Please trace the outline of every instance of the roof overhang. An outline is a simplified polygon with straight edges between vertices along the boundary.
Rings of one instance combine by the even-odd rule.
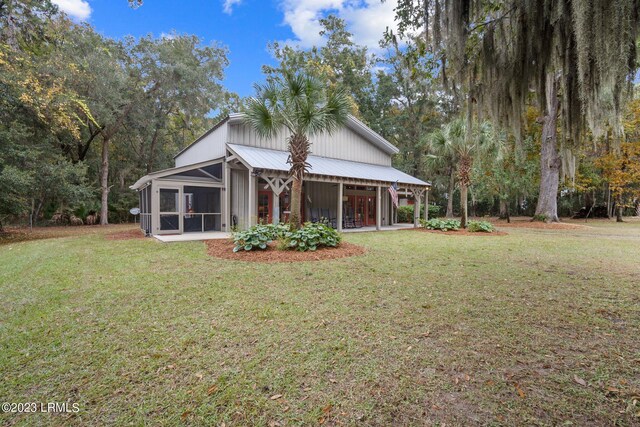
[[[133,184],[128,188],[135,190],[139,190],[144,187],[150,182],[154,179],[158,179],[188,171],[194,170],[208,166],[214,164],[223,162],[225,158],[221,157],[219,158],[185,166],[165,169],[148,174],[142,177]]]
[[[395,182],[410,187],[431,187],[430,183],[423,181],[390,166],[380,165],[309,155],[307,161],[310,165],[308,173],[313,176],[350,180],[359,180],[365,182],[376,182],[390,184]],[[288,172],[290,166],[287,162],[289,152],[234,144],[227,144],[227,148],[232,155],[240,159],[244,165],[252,169],[282,172]]]

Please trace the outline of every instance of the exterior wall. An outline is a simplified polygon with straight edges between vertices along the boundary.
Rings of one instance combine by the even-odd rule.
[[[325,134],[318,135],[312,138],[312,154],[325,157],[382,165],[391,166],[391,156],[379,149],[362,137],[348,128],[344,127],[331,135]],[[247,126],[238,123],[228,125],[228,143],[252,146],[283,151],[287,151],[287,144],[284,131],[278,137],[266,139],[260,138]]]
[[[337,218],[337,203],[338,189],[337,184],[326,183],[307,181],[304,188],[305,198],[305,217],[308,221],[312,219],[311,208],[329,209],[330,215],[333,218]]]
[[[238,222],[237,226],[241,229],[247,228],[249,224],[248,188],[248,170],[231,169],[231,181],[230,185],[231,195],[231,205],[230,210],[231,218],[235,215],[237,218]],[[230,225],[233,226],[233,220],[230,218]]]
[[[306,220],[311,220],[312,216],[311,209],[328,209],[331,218],[338,218],[338,184],[306,180],[304,186],[304,212]],[[231,169],[231,194],[230,198],[231,214],[236,216],[238,220],[237,228],[246,229],[250,224],[250,216],[248,191],[249,191],[249,175],[247,170]],[[390,225],[392,221],[393,210],[391,200],[386,187],[382,186],[381,191],[381,213],[383,226]],[[376,196],[376,191],[349,190],[344,189],[344,195],[363,195]],[[263,189],[262,186],[255,185],[256,196],[252,199],[257,204],[257,192]],[[258,206],[254,206],[255,213]],[[255,177],[250,178],[258,181]]]
[[[227,131],[228,127],[226,122],[199,141],[195,143],[175,158],[175,167],[179,167],[206,161],[218,158],[225,156],[225,144],[227,141]]]

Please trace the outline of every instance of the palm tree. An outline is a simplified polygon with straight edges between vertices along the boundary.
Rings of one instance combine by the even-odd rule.
[[[289,155],[288,162],[290,166],[289,174],[292,178],[290,226],[292,230],[299,229],[301,224],[301,200],[304,175],[308,170],[307,158],[311,150],[311,137],[324,132],[332,133],[347,122],[351,108],[350,98],[344,90],[337,88],[328,88],[313,76],[303,73],[284,72],[281,76],[271,79],[264,85],[255,84],[256,95],[249,100],[246,109],[245,121],[259,136],[267,138],[276,137],[281,131],[287,133]]]
[[[468,220],[468,191],[471,181],[474,158],[486,153],[498,143],[497,139],[492,137],[492,128],[488,122],[483,122],[474,126],[471,133],[467,136],[465,120],[456,119],[437,130],[431,135],[431,146],[433,153],[430,157],[436,159],[449,160],[455,168],[460,190],[461,222],[461,227],[466,228]]]

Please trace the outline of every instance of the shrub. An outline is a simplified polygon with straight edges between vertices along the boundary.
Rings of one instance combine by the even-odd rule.
[[[337,231],[331,227],[323,223],[313,223],[307,222],[300,230],[285,232],[282,248],[293,249],[300,251],[305,251],[309,250],[314,251],[320,247],[336,247],[340,243],[341,238]]]
[[[533,216],[532,221],[546,222],[547,220],[547,216],[543,214],[538,214]]]
[[[406,206],[399,206],[397,212],[397,218],[399,223],[413,223],[414,205],[408,205]],[[432,218],[439,216],[440,212],[440,206],[429,204],[429,217]],[[424,206],[425,205],[421,204],[420,209],[420,216],[423,217],[424,215]]]
[[[489,222],[485,221],[470,221],[468,224],[468,231],[471,232],[487,232],[489,233],[495,231],[495,229],[493,225]]]
[[[432,230],[439,230],[443,231],[458,230],[460,227],[460,221],[453,219],[443,219],[435,218],[427,221],[423,220],[420,221],[423,227]]]
[[[287,224],[259,224],[253,226],[246,230],[242,231],[237,231],[233,233],[233,241],[235,245],[233,251],[237,252],[241,250],[249,251],[258,249],[263,250],[267,248],[267,244],[274,240],[283,237],[289,228]]]

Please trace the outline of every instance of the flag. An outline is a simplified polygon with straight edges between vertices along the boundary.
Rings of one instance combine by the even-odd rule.
[[[388,189],[389,192],[391,196],[393,203],[396,208],[398,207],[398,194],[397,190],[398,188],[397,181],[391,185]]]

